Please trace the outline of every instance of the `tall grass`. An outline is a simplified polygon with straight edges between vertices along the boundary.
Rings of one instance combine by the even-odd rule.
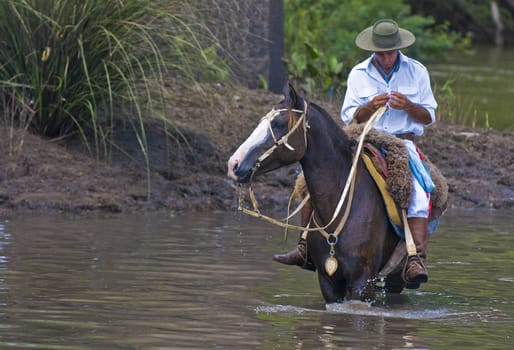
[[[454,79],[448,79],[440,86],[434,86],[434,92],[438,104],[437,115],[439,119],[455,124],[469,126],[474,129],[480,127],[486,129],[490,129],[489,117],[487,112],[484,116],[478,116],[473,100],[465,99],[459,91],[455,91],[453,87]]]
[[[187,1],[114,0],[5,0],[0,3],[0,102],[7,129],[22,128],[49,138],[76,136],[81,138],[98,160],[109,160],[114,144],[114,136],[119,125],[131,125],[145,160],[148,177],[148,195],[150,192],[148,146],[144,119],[150,117],[161,119],[167,129],[173,126],[166,116],[164,94],[168,77],[190,81],[228,78],[227,67],[218,54],[219,43],[208,26],[200,22],[183,6]],[[20,151],[23,140],[11,140],[11,152]]]

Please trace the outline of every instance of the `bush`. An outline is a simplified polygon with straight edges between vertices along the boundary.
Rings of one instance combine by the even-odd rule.
[[[109,159],[115,130],[120,125],[130,125],[145,156],[147,147],[144,118],[150,116],[161,120],[168,126],[163,95],[167,77],[179,77],[183,80],[226,79],[228,70],[218,56],[216,39],[202,24],[190,19],[185,1],[116,0],[4,0],[0,4],[0,102],[5,120],[10,127],[20,127],[50,138],[80,135],[96,158]],[[147,169],[150,164],[146,156]]]

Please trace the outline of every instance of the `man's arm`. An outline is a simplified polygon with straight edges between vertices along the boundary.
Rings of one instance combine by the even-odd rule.
[[[412,102],[404,95],[398,92],[392,91],[389,100],[389,105],[391,108],[403,110],[408,114],[410,118],[411,118],[417,122],[427,125],[431,123],[432,121],[429,111],[425,108]]]

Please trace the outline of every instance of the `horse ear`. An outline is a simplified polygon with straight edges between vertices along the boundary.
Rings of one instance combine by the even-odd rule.
[[[285,104],[289,106],[291,108],[297,108],[302,102],[301,98],[299,97],[292,84],[291,84],[289,80],[285,85],[283,91],[284,96],[285,100],[284,99]]]

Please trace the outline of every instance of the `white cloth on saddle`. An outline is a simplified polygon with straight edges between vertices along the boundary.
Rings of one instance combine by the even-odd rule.
[[[411,200],[407,209],[407,217],[419,217],[428,218],[429,214],[430,198],[430,194],[425,191],[414,174],[412,174],[413,179],[412,184]],[[409,153],[409,159],[413,154],[421,162],[419,154],[417,153],[415,144],[409,140],[403,140],[404,143]]]

